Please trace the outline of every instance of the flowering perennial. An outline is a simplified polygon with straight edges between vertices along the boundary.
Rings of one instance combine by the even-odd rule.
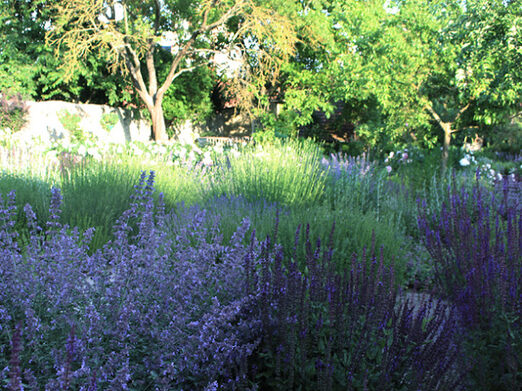
[[[144,389],[179,390],[316,389],[321,390],[374,389],[385,383],[404,390],[458,389],[462,384],[458,362],[459,346],[455,342],[456,320],[452,309],[437,301],[425,301],[415,309],[411,302],[401,300],[394,282],[392,269],[384,266],[381,257],[354,256],[348,270],[339,270],[332,260],[332,246],[311,245],[309,235],[305,233],[306,259],[286,258],[277,242],[277,223],[274,236],[259,243],[244,219],[226,246],[222,241],[218,220],[212,220],[203,209],[179,207],[177,213],[167,213],[160,194],[158,203],[153,201],[154,173],[147,177],[143,174],[132,198],[130,208],[117,220],[111,242],[90,256],[87,250],[94,230],[83,231],[60,224],[61,193],[53,188],[49,221],[41,229],[30,206],[25,207],[30,236],[25,246],[21,245],[13,223],[16,212],[13,193],[0,202],[0,370],[9,390],[20,390],[22,383],[29,389],[64,390]],[[294,243],[297,249],[300,236],[299,230]]]

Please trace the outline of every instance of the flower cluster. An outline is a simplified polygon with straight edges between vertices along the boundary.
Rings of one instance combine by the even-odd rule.
[[[468,167],[480,171],[482,178],[486,179],[491,184],[498,182],[502,182],[503,178],[506,177],[511,181],[516,182],[517,173],[520,177],[520,173],[522,170],[522,165],[518,163],[515,159],[511,162],[503,163],[499,161],[494,161],[484,156],[477,156],[472,152],[467,152],[459,161],[459,165],[462,167]]]
[[[190,143],[174,142],[166,144],[134,141],[126,144],[112,143],[103,143],[91,136],[79,142],[70,142],[66,139],[57,141],[50,144],[41,142],[32,142],[25,143],[21,140],[8,142],[5,146],[0,146],[0,162],[6,162],[1,166],[15,172],[19,172],[30,168],[34,172],[53,172],[53,168],[61,168],[63,164],[63,157],[66,156],[68,161],[83,161],[87,160],[102,161],[123,161],[127,159],[138,158],[142,163],[178,166],[191,170],[210,170],[222,156],[229,154],[238,157],[241,146],[236,143],[201,146],[197,143]],[[25,155],[30,154],[38,157],[38,161],[33,168],[31,164],[36,160],[26,158],[14,159],[3,155],[13,154],[18,155]],[[43,161],[46,169],[41,169]]]
[[[399,167],[413,163],[418,161],[422,162],[425,158],[423,152],[419,149],[413,146],[408,147],[410,148],[406,148],[395,151],[391,151],[385,158],[383,162],[385,166],[386,171],[390,174],[392,171],[396,171]]]
[[[379,389],[386,383],[387,389],[421,390],[461,389],[463,385],[457,359],[459,348],[455,343],[456,323],[453,310],[441,302],[433,299],[410,301],[401,296],[395,287],[392,269],[384,266],[381,257],[353,256],[351,266],[345,270],[338,270],[332,259],[332,249],[322,248],[319,240],[315,246],[310,242],[307,225],[305,236],[306,259],[297,259],[297,252],[291,259],[285,259],[280,248],[267,239],[262,245],[260,275],[257,281],[260,303],[263,338],[258,354],[253,359],[253,365],[256,370],[255,377],[261,389],[312,389],[316,390]],[[295,242],[296,249],[300,235],[298,229]]]
[[[100,389],[247,389],[264,386],[276,389],[302,387],[328,390],[365,385],[371,388],[384,382],[408,390],[458,387],[460,383],[455,359],[459,350],[454,341],[455,321],[451,309],[437,301],[424,301],[417,305],[401,299],[395,288],[392,270],[383,266],[382,259],[354,256],[349,270],[339,271],[331,260],[332,249],[311,246],[309,235],[305,235],[306,257],[285,259],[277,240],[277,228],[273,237],[259,243],[253,231],[249,236],[249,222],[244,220],[227,244],[223,244],[218,219],[197,207],[178,207],[176,213],[166,213],[161,195],[157,204],[152,199],[154,176],[143,174],[133,196],[130,208],[122,214],[114,227],[114,239],[91,256],[87,251],[94,230],[82,232],[60,224],[61,193],[53,188],[48,223],[41,229],[30,206],[25,207],[30,235],[24,248],[20,248],[13,221],[16,211],[13,193],[0,203],[0,367],[10,390],[26,383],[30,388],[91,390]]]
[[[468,166],[473,163],[473,164],[477,164],[476,163],[475,157],[472,152],[468,153],[466,153],[463,158],[462,157],[459,161],[460,166],[464,167]]]
[[[122,215],[114,228],[114,239],[101,250],[90,256],[86,250],[94,232],[90,229],[82,234],[59,223],[61,196],[57,189],[53,189],[49,221],[44,229],[37,226],[35,216],[29,205],[25,208],[30,234],[27,247],[19,248],[13,222],[16,210],[12,193],[0,209],[0,368],[5,368],[2,378],[11,376],[10,389],[14,389],[22,382],[33,388],[94,390],[99,389],[202,389],[217,379],[227,379],[226,384],[234,385],[239,366],[256,346],[258,329],[255,318],[248,317],[252,299],[244,293],[244,262],[257,247],[254,241],[251,247],[241,245],[249,226],[247,220],[240,226],[228,245],[222,245],[217,227],[207,228],[205,211],[194,209],[186,210],[178,216],[166,214],[162,201],[155,205],[152,200],[153,174],[147,180],[143,175],[133,198],[131,208]],[[175,227],[175,232],[170,232],[168,227]]]
[[[522,308],[520,299],[522,295],[522,247],[521,243],[522,215],[520,205],[520,185],[515,186],[505,177],[501,191],[488,191],[477,182],[471,193],[464,188],[452,187],[449,202],[443,204],[442,209],[429,215],[425,211],[425,204],[420,205],[419,227],[424,234],[424,242],[434,262],[437,285],[441,293],[457,307],[470,347],[476,383],[474,389],[518,389],[522,383],[522,375],[517,367],[522,349],[522,335],[521,330]]]
[[[371,176],[374,169],[372,163],[368,160],[364,154],[357,157],[353,157],[340,153],[334,154],[332,153],[329,158],[323,157],[321,163],[325,171],[327,171],[332,178],[336,180],[346,176],[356,176],[358,177]]]

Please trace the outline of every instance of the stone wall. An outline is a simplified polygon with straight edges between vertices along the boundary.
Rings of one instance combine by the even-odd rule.
[[[149,141],[151,137],[151,125],[149,120],[142,118],[137,110],[129,110],[105,105],[72,103],[61,101],[47,101],[41,102],[27,101],[28,112],[26,117],[27,121],[23,128],[13,136],[25,140],[39,139],[44,142],[71,141],[70,131],[64,125],[64,113],[71,117],[80,118],[79,127],[84,134],[90,133],[103,142],[122,143],[133,141]],[[215,115],[203,124],[194,123],[188,120],[174,128],[175,136],[174,138],[182,142],[192,142],[201,135],[209,135],[228,137],[232,136],[236,137],[247,136],[251,134],[251,120],[246,116],[236,115],[233,109]],[[112,116],[118,120],[110,129],[102,124],[104,119]]]
[[[140,117],[137,111],[111,107],[106,105],[86,104],[79,104],[60,101],[50,101],[40,102],[28,101],[27,122],[16,136],[24,139],[39,138],[46,143],[65,139],[70,141],[71,135],[62,122],[65,112],[70,116],[80,116],[79,128],[86,134],[90,133],[105,142],[122,143],[133,141],[149,141],[151,134],[151,127],[149,121]],[[112,126],[102,126],[104,119],[117,117],[117,122]]]

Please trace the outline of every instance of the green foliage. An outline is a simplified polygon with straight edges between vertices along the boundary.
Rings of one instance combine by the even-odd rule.
[[[338,0],[326,2],[310,2],[306,11],[322,28],[328,44],[311,47],[304,43],[298,47],[298,55],[284,69],[284,77],[281,83],[285,92],[285,110],[300,113],[299,120],[300,125],[311,123],[313,111],[320,110],[328,115],[334,102],[343,101],[352,108],[347,119],[355,125],[355,135],[358,141],[373,148],[388,143],[413,142],[422,147],[432,147],[442,139],[441,125],[448,125],[452,132],[472,127],[482,133],[489,126],[506,123],[506,114],[514,114],[522,86],[520,67],[516,65],[522,60],[516,43],[520,41],[520,1],[469,1],[464,7],[460,1],[439,1],[413,0],[394,2],[376,0],[361,2]],[[395,12],[387,11],[392,5],[396,6]],[[317,127],[319,133],[325,130]]]
[[[119,117],[117,113],[111,112],[112,113],[107,113],[103,114],[100,120],[100,123],[102,127],[106,132],[110,132],[111,129],[118,123],[119,119]]]
[[[260,129],[257,129],[252,136],[256,142],[262,142],[264,141],[271,142],[277,139],[296,138],[298,130],[296,126],[296,119],[300,116],[296,116],[293,112],[285,111],[277,116],[274,113],[270,112],[265,113],[259,116],[257,120],[260,122]]]
[[[48,30],[48,26],[56,22],[56,12],[52,6],[54,2],[46,0],[21,1],[17,0],[4,0],[0,9],[0,38],[3,43],[0,52],[0,90],[7,88],[36,100],[61,100],[87,102],[102,104],[121,104],[134,101],[128,90],[124,90],[124,77],[120,74],[111,75],[100,57],[92,53],[88,54],[79,69],[69,81],[65,81],[65,74],[62,68],[64,50],[56,52],[45,44],[45,35]]]
[[[465,336],[465,352],[473,364],[471,368],[472,389],[479,391],[488,391],[492,390],[507,391],[519,389],[522,385],[522,369],[520,360],[516,360],[522,350],[522,330],[520,326],[520,314],[506,313],[500,309],[487,329],[481,328],[470,331]]]
[[[401,149],[394,149],[384,157],[384,164],[391,167],[392,170],[388,177],[397,183],[401,183],[413,191],[426,191],[430,185],[433,177],[440,167],[441,152],[439,148],[431,149],[422,149],[410,144],[407,148]],[[459,167],[458,162],[462,154],[462,150],[456,147],[451,147],[449,151],[449,156],[448,167]]]
[[[11,131],[16,132],[20,130],[26,122],[27,108],[19,92],[14,94],[10,91],[4,90],[0,90],[0,114],[0,129],[4,129],[9,128]]]
[[[522,116],[519,116],[504,124],[493,126],[486,129],[486,143],[488,148],[494,151],[500,151],[513,154],[519,153],[522,149]]]
[[[81,116],[79,114],[75,114],[71,113],[65,109],[61,109],[57,114],[60,122],[67,131],[71,133],[71,138],[77,142],[81,143],[85,140],[85,136],[84,131],[79,124],[81,120]]]
[[[13,0],[4,0],[0,9],[0,38],[2,45],[0,52],[0,91],[7,89],[20,93],[26,96],[32,96],[36,88],[34,78],[37,72],[32,54],[39,37],[39,22],[30,16],[32,12],[36,12],[44,2],[40,0],[29,2],[24,2]]]
[[[215,172],[211,187],[211,194],[218,196],[225,194],[232,196],[243,196],[250,200],[264,199],[270,202],[277,202],[283,205],[298,205],[305,206],[321,200],[323,196],[326,177],[320,169],[321,152],[317,146],[308,141],[301,142],[292,140],[282,141],[277,140],[272,144],[258,144],[245,150],[240,155],[223,158],[218,162],[219,170]]]

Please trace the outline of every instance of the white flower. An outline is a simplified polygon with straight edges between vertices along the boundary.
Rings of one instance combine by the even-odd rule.
[[[390,159],[394,157],[395,155],[396,154],[392,151],[391,153],[390,151],[389,157]]]
[[[209,166],[213,164],[213,162],[212,160],[209,152],[205,152],[204,155],[204,159],[203,157],[202,164]]]
[[[468,166],[470,165],[470,161],[469,161],[468,157],[465,157],[463,158],[459,161],[459,163],[462,167],[463,166]]]
[[[386,169],[388,173],[391,173],[392,169],[392,167],[390,166],[386,166]]]
[[[78,154],[84,156],[86,156],[87,152],[87,148],[86,150],[85,146],[81,145],[80,146],[78,149]]]

